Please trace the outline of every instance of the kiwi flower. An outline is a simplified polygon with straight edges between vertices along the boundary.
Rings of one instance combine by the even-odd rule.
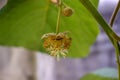
[[[71,38],[67,36],[68,32],[61,32],[57,34],[55,33],[48,33],[43,35],[41,39],[43,39],[44,40],[43,47],[49,52],[51,56],[55,56],[57,59],[58,61],[60,57],[61,56],[66,57],[66,53],[68,53],[68,48],[69,50],[70,44],[72,39]]]

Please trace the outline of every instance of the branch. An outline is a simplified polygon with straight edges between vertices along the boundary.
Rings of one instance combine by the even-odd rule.
[[[116,61],[118,68],[118,79],[120,80],[120,58],[119,60],[120,52],[120,47],[119,42],[113,39],[111,40],[113,40],[113,44],[115,48],[116,54]],[[119,10],[120,6],[120,0],[119,1],[114,11],[110,20],[110,26],[112,27],[114,22]]]
[[[110,27],[100,14],[92,4],[89,0],[78,0],[85,6],[83,7],[87,7],[86,8],[93,16],[96,20],[101,26],[104,30],[110,39],[112,38],[109,37],[111,37],[117,40],[118,41],[120,41],[120,38]],[[113,40],[111,40],[111,41],[112,41]]]
[[[118,13],[120,6],[120,0],[119,1],[114,11],[110,20],[110,23],[111,27],[112,27],[115,20],[116,16]]]
[[[118,8],[114,10],[116,11],[114,12],[110,22],[110,26],[109,26],[103,18],[96,9],[91,3],[89,0],[80,0],[80,1],[84,6],[84,7],[88,8],[87,9],[93,16],[96,20],[101,26],[104,30],[113,44],[116,50],[116,57],[118,66],[118,70],[119,80],[120,80],[120,62],[119,58],[120,50],[120,46],[118,42],[119,40],[120,42],[120,37],[118,36],[117,35],[110,27],[111,26],[113,25],[114,21],[119,9],[120,5],[120,4],[119,2],[116,8]],[[120,3],[120,0],[119,1]]]

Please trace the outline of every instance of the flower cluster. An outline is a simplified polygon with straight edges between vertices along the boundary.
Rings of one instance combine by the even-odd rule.
[[[57,34],[55,33],[48,33],[43,35],[42,38],[44,41],[43,45],[45,49],[49,52],[51,56],[53,56],[57,57],[58,60],[60,56],[61,56],[65,57],[66,55],[67,52],[68,54],[68,50],[70,46],[71,40],[71,38],[67,36],[68,32],[62,32]]]

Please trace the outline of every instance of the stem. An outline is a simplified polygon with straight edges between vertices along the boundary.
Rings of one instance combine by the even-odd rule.
[[[120,52],[120,47],[119,42],[113,39],[114,44],[113,42],[113,44],[115,48],[116,54],[116,61],[118,69],[118,79],[120,80],[120,58],[119,60]],[[120,0],[119,1],[114,11],[110,20],[110,26],[112,27],[114,22],[119,10],[120,6]]]
[[[120,80],[120,58],[119,60],[120,52],[120,46],[118,42],[119,41],[120,41],[119,37],[120,39],[119,35],[118,37],[117,34],[109,27],[114,25],[113,24],[113,23],[118,12],[119,11],[116,11],[120,9],[115,9],[115,11],[112,17],[110,22],[110,26],[108,25],[99,13],[96,9],[91,3],[89,0],[80,0],[82,4],[86,7],[96,20],[101,26],[104,30],[109,38],[113,44],[115,48],[116,52],[116,56],[118,68],[118,75],[119,79],[117,80]],[[116,8],[119,8],[120,4],[120,3],[119,3]]]
[[[110,25],[113,25],[113,24],[115,20],[116,16],[118,13],[120,6],[120,0],[119,1],[114,11],[110,20]],[[111,27],[112,27],[113,26],[111,26]]]
[[[114,45],[116,53],[116,61],[118,69],[118,80],[120,80],[120,61],[119,57],[120,51],[120,47],[119,43],[115,40],[114,41]]]
[[[100,14],[92,4],[89,0],[78,0],[85,6],[83,7],[87,7],[86,8],[93,16],[96,20],[101,26],[104,30],[108,36],[110,39],[110,37],[114,38],[118,41],[120,41],[120,38],[110,27]]]
[[[69,6],[63,2],[62,3],[64,7],[68,6],[67,7]]]
[[[63,1],[59,0],[58,7],[58,15],[56,28],[56,34],[60,33],[59,32],[60,22],[61,17],[60,19],[61,15],[62,8],[61,5],[62,7],[62,2]]]

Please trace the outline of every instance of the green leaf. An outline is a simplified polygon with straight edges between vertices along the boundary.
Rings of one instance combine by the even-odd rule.
[[[80,80],[117,80],[118,76],[116,75],[118,74],[116,69],[110,68],[102,68],[104,69],[100,69],[86,75],[81,78]]]
[[[57,12],[57,6],[49,2],[49,0],[8,0],[8,4],[0,11],[2,11],[0,14],[0,44],[6,46],[11,46],[24,47],[30,50],[34,50],[45,51],[42,46],[43,43],[42,43],[41,39],[40,39],[43,34],[48,33],[55,32],[56,28]],[[86,9],[82,6],[78,0],[65,0],[65,3],[69,6],[74,9],[74,14],[70,17],[66,17],[62,16],[60,31],[62,32],[66,31],[70,31],[70,36],[72,37],[72,41],[71,48],[70,48],[68,56],[71,57],[83,57],[87,56],[90,47],[94,42],[99,31],[97,26],[98,26],[96,22]]]
[[[90,0],[94,5],[97,9],[99,1],[99,0]]]

